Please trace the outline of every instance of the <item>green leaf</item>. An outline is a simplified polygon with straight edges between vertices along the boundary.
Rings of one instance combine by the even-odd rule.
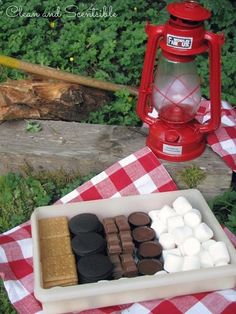
[[[211,207],[219,221],[227,226],[230,230],[236,234],[236,191],[235,191],[231,189],[220,195],[218,196],[209,202],[209,206]]]
[[[42,126],[40,122],[36,121],[27,121],[26,130],[27,132],[34,133],[40,132],[42,130]]]

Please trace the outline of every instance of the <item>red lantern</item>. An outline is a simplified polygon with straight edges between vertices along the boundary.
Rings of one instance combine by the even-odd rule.
[[[167,9],[170,14],[170,18],[165,25],[156,26],[147,23],[146,28],[148,39],[138,99],[137,112],[140,118],[150,126],[147,144],[158,157],[171,161],[183,161],[190,160],[197,157],[204,151],[205,145],[205,134],[214,131],[219,127],[221,116],[221,46],[224,42],[224,34],[218,35],[205,30],[204,25],[204,21],[210,18],[212,13],[195,1],[184,1],[167,5]],[[194,119],[199,106],[201,98],[200,85],[200,79],[197,74],[195,62],[195,56],[205,52],[209,52],[211,118],[207,124],[201,125]],[[153,73],[158,47],[161,47],[161,54],[155,77]],[[158,117],[153,117],[152,113],[154,108],[158,111]]]

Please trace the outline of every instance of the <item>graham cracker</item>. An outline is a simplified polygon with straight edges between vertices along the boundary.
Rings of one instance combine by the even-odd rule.
[[[76,285],[78,284],[78,280],[73,281],[69,279],[70,280],[66,280],[54,281],[44,283],[44,288],[49,288],[59,286],[63,286],[63,287],[67,286]]]
[[[63,282],[67,283],[70,282],[74,283],[77,279],[77,275],[76,268],[75,259],[74,255],[70,254],[71,255],[63,255],[50,257],[46,257],[46,258],[42,260],[43,280],[45,286],[46,283],[55,282]]]
[[[59,217],[53,217],[41,219],[39,221],[39,234],[41,239],[44,239],[62,237],[69,236],[69,234],[68,221],[66,216],[63,216]]]
[[[66,236],[62,237],[43,239],[40,240],[40,246],[41,260],[48,257],[52,257],[62,255],[68,255],[72,254],[72,251],[70,238],[69,236]]]

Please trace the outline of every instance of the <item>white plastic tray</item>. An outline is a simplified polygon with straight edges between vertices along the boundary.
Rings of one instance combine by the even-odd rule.
[[[43,307],[44,313],[63,313],[107,306],[175,296],[236,287],[236,252],[233,246],[226,236],[220,225],[201,194],[198,190],[191,189],[178,191],[157,193],[146,195],[132,196],[94,201],[81,202],[72,204],[38,207],[31,216],[33,246],[34,282],[34,289],[35,297],[42,303]],[[188,271],[157,276],[145,276],[116,280],[65,287],[56,287],[48,289],[43,289],[42,284],[38,228],[38,220],[42,218],[60,216],[66,216],[70,218],[77,214],[85,212],[95,213],[100,218],[110,217],[122,214],[128,215],[130,213],[136,211],[142,211],[147,212],[154,209],[159,209],[166,204],[171,204],[179,196],[184,196],[189,200],[193,207],[201,211],[203,219],[212,229],[214,233],[214,239],[224,241],[227,246],[231,260],[229,265],[225,266]]]

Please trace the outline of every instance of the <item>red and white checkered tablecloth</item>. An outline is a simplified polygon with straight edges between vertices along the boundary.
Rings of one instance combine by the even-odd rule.
[[[127,195],[146,194],[161,191],[175,190],[176,186],[167,172],[149,148],[146,147],[123,159],[93,178],[89,181],[62,198],[58,203],[67,203],[95,199],[118,197]],[[33,292],[32,244],[30,223],[28,222],[0,235],[0,274],[2,278],[10,300],[13,305],[19,313],[26,314],[43,313],[41,305],[35,298]],[[208,293],[201,293],[167,299],[163,299],[131,304],[120,305],[92,310],[83,311],[82,314],[146,314],[151,313],[155,314],[159,313],[176,314],[182,313],[195,314],[217,314],[221,313],[226,314],[236,314],[236,288]],[[226,228],[226,233],[234,244],[236,244],[236,237]]]
[[[220,155],[230,168],[234,171],[236,171],[236,109],[232,108],[230,104],[223,100],[221,103],[222,108],[221,115],[221,126],[214,132],[210,133],[207,137],[207,142],[210,147],[219,155]],[[207,122],[210,118],[210,101],[202,100],[198,111],[197,120],[201,123]]]

